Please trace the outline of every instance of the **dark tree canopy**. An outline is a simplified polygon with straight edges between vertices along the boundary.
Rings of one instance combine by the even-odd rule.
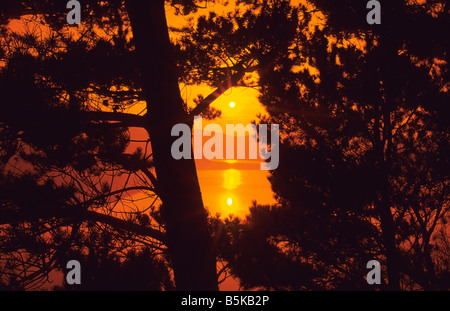
[[[64,271],[67,260],[77,257],[87,270],[85,289],[217,289],[216,254],[225,272],[237,277],[244,288],[311,290],[334,289],[449,289],[449,249],[448,235],[449,199],[449,137],[446,105],[449,101],[449,5],[447,1],[383,1],[381,25],[367,25],[365,1],[247,1],[137,1],[83,1],[81,26],[67,25],[65,1],[5,1],[0,2],[0,260],[0,288],[37,289],[43,285],[52,271]],[[281,125],[280,166],[269,175],[278,204],[272,206],[253,205],[247,220],[209,218],[203,206],[194,160],[175,161],[170,155],[172,125],[183,121],[191,126],[194,115],[216,118],[221,112],[208,106],[220,95],[233,86],[256,87],[269,114],[258,121]],[[370,287],[364,278],[368,260],[378,259],[383,267],[383,285]],[[211,85],[212,94],[199,94],[192,107],[180,96],[180,86]],[[187,27],[168,27],[165,13],[170,9],[190,20]],[[146,138],[132,136],[137,127],[144,130]],[[227,4],[235,8],[226,13],[215,7]]]
[[[245,223],[230,222],[223,255],[245,286],[281,289],[374,289],[365,280],[367,261],[378,259],[384,268],[381,289],[449,289],[448,234],[449,204],[448,156],[449,144],[448,120],[445,116],[449,100],[448,63],[448,37],[445,33],[449,22],[448,4],[444,1],[418,5],[401,1],[393,1],[383,6],[383,24],[370,27],[366,24],[361,1],[346,1],[346,5],[333,1],[312,1],[327,15],[327,23],[308,37],[299,32],[289,45],[292,49],[270,69],[260,73],[261,100],[271,115],[266,121],[281,125],[280,165],[269,177],[278,202],[277,206],[254,206]]]

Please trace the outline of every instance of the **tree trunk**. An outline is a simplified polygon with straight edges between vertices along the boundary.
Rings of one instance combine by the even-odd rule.
[[[395,226],[394,222],[393,217],[390,210],[390,201],[388,197],[389,190],[385,188],[380,194],[382,196],[378,207],[380,218],[381,230],[383,242],[385,249],[386,260],[387,264],[388,284],[388,290],[400,290],[399,260],[395,241]]]
[[[177,290],[218,290],[215,253],[212,247],[212,240],[208,230],[207,215],[203,205],[194,159],[188,159],[174,160],[171,154],[171,146],[176,137],[171,137],[171,129],[176,123],[186,122],[187,115],[183,108],[183,104],[179,89],[177,69],[175,59],[170,42],[164,8],[164,0],[153,0],[149,1],[135,0],[127,0],[126,4],[133,31],[133,35],[136,51],[136,57],[142,78],[143,89],[147,103],[147,129],[150,136],[155,167],[158,181],[157,190],[163,204],[161,213],[166,223],[167,244],[173,268]]]
[[[396,227],[394,217],[391,212],[391,205],[392,189],[389,181],[392,169],[393,157],[393,141],[392,132],[391,113],[396,104],[394,91],[395,87],[395,83],[392,78],[392,68],[395,68],[395,64],[397,60],[397,55],[394,43],[384,36],[380,39],[382,62],[380,72],[384,88],[383,94],[384,98],[381,108],[381,114],[383,122],[382,139],[378,147],[379,165],[380,172],[379,191],[379,207],[380,222],[382,233],[382,237],[385,249],[388,277],[388,290],[400,290],[400,258],[396,244]]]
[[[400,281],[396,253],[395,234],[395,226],[393,217],[390,209],[391,205],[390,196],[389,173],[389,151],[386,153],[384,149],[386,136],[390,130],[389,112],[386,112],[387,106],[382,104],[378,106],[375,102],[373,106],[375,110],[374,119],[374,130],[373,145],[375,157],[374,165],[377,169],[377,174],[375,178],[377,197],[375,201],[375,207],[380,218],[381,236],[383,246],[386,258],[386,262],[388,279],[388,289],[393,290],[400,290],[399,279]],[[378,93],[372,94],[372,98],[376,98],[380,97]],[[379,131],[383,127],[383,134]]]

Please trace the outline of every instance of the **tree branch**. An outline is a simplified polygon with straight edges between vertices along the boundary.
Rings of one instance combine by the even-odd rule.
[[[96,221],[104,223],[112,226],[117,229],[122,229],[134,233],[138,235],[147,236],[155,239],[161,242],[165,242],[165,234],[158,230],[152,228],[137,224],[127,221],[108,215],[96,212],[90,211],[86,211],[82,213],[86,220]]]
[[[154,189],[153,191],[158,195],[158,183],[156,178],[153,174],[149,169],[145,167],[141,167],[140,169],[150,180],[152,184]]]
[[[258,66],[253,66],[249,68],[242,68],[242,64],[238,64],[232,67],[240,68],[234,75],[230,75],[228,70],[227,79],[218,84],[217,88],[209,95],[205,98],[190,112],[189,117],[192,118],[200,114],[206,110],[214,100],[215,100],[229,89],[234,86],[236,86],[238,81],[248,72],[252,72],[258,69]]]
[[[146,117],[127,113],[112,112],[94,111],[82,111],[81,114],[82,118],[87,121],[101,121],[122,122],[123,126],[134,127],[146,127]]]
[[[122,194],[125,192],[139,190],[155,191],[155,189],[147,186],[130,186],[132,187],[128,187],[103,194],[88,200],[82,203],[81,202],[82,206],[89,206],[94,203],[94,202],[103,200],[107,198],[115,195]]]
[[[101,222],[115,228],[127,231],[138,235],[147,236],[155,239],[161,242],[165,243],[165,234],[158,230],[108,215],[92,211],[83,210],[72,207],[68,207],[66,208],[44,208],[41,212],[29,213],[18,212],[9,214],[3,213],[0,218],[0,225],[20,223],[23,222],[31,222],[39,220],[47,220],[53,218],[64,218],[68,217],[82,221],[90,221]]]

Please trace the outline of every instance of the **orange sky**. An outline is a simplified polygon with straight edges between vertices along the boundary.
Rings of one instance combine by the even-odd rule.
[[[261,204],[275,204],[270,184],[267,179],[268,171],[260,170],[259,160],[210,160],[202,159],[196,161],[199,180],[205,205],[212,214],[220,213],[224,218],[230,214],[240,217],[245,217],[253,200]],[[241,124],[246,125],[257,119],[257,115],[266,113],[264,108],[257,99],[258,91],[251,88],[238,87],[230,89],[214,101],[211,106],[222,111],[221,117],[211,121],[203,119],[202,123],[203,127],[210,123],[215,123],[219,125],[225,130],[226,124]],[[207,86],[181,86],[181,94],[184,100],[191,106],[195,97],[199,94],[207,96],[214,90]],[[175,16],[173,7],[166,6],[167,14],[166,14],[169,26],[180,27],[187,24],[187,18],[183,16]],[[218,4],[210,4],[207,9],[200,9],[198,14],[206,14],[210,11],[222,12],[232,10],[231,6],[225,7]],[[203,142],[209,138],[204,137]]]
[[[275,202],[270,184],[267,179],[268,171],[260,170],[260,160],[217,160],[197,159],[196,163],[204,204],[213,216],[218,213],[224,218],[231,214],[241,218],[245,217],[253,200],[257,200],[258,204],[274,204]],[[228,90],[214,101],[211,106],[222,111],[221,117],[210,121],[205,119],[202,120],[203,129],[207,124],[214,123],[220,125],[225,132],[226,124],[241,124],[246,125],[257,119],[257,115],[267,113],[258,100],[258,91],[252,88],[236,87]],[[199,93],[207,97],[214,89],[205,85],[194,86],[180,85],[181,96],[190,106],[194,106],[193,100]],[[169,26],[179,27],[187,23],[187,18],[182,16],[175,16],[173,7],[166,6]],[[147,139],[145,131],[132,129],[131,133],[133,139]],[[143,101],[141,105],[136,105],[126,112],[133,113],[138,113],[146,107]],[[224,9],[216,4],[213,8],[200,10],[199,14],[205,14],[212,9]],[[203,136],[203,143],[210,138]],[[230,105],[231,101],[235,105]],[[248,151],[248,141],[246,147]]]
[[[244,218],[253,200],[257,200],[259,204],[275,204],[270,184],[267,179],[268,171],[260,170],[260,160],[208,160],[204,158],[196,160],[199,181],[205,206],[213,216],[219,212],[223,218],[231,214]],[[211,106],[222,111],[221,117],[210,121],[202,118],[203,129],[207,124],[214,123],[219,125],[225,130],[226,124],[239,124],[247,125],[257,118],[258,114],[266,112],[257,99],[258,92],[252,88],[232,88],[215,101]],[[131,129],[132,139],[142,140],[147,138],[146,130],[136,129]],[[209,87],[192,87],[193,91],[191,100],[199,93],[206,95],[211,91]],[[136,105],[128,112],[132,113],[141,110],[142,106]],[[130,152],[140,144],[130,144]],[[203,143],[210,138],[204,136]],[[234,102],[234,107],[230,107],[230,102]],[[248,150],[248,141],[246,141],[246,150]]]
[[[209,209],[212,214],[219,213],[223,216],[230,214],[240,217],[244,217],[247,213],[252,200],[256,200],[261,204],[271,204],[275,203],[271,189],[270,184],[267,179],[268,171],[260,170],[260,160],[196,160],[198,171],[199,180],[202,191],[205,206]],[[215,123],[220,125],[224,130],[226,124],[241,124],[246,125],[256,119],[257,114],[266,112],[257,99],[258,91],[248,88],[233,88],[220,97],[213,103],[213,107],[221,110],[222,114],[221,118],[215,120],[209,121],[202,119],[203,127],[210,123]],[[234,108],[230,107],[231,102],[235,103]],[[246,148],[248,151],[248,141]]]

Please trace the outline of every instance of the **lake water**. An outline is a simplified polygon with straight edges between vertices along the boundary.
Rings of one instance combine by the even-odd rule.
[[[213,215],[219,213],[223,218],[231,214],[240,217],[246,216],[252,203],[255,199],[260,204],[274,204],[275,202],[269,181],[267,180],[268,172],[261,170],[243,170],[231,168],[220,170],[198,170],[198,176],[205,206]]]

